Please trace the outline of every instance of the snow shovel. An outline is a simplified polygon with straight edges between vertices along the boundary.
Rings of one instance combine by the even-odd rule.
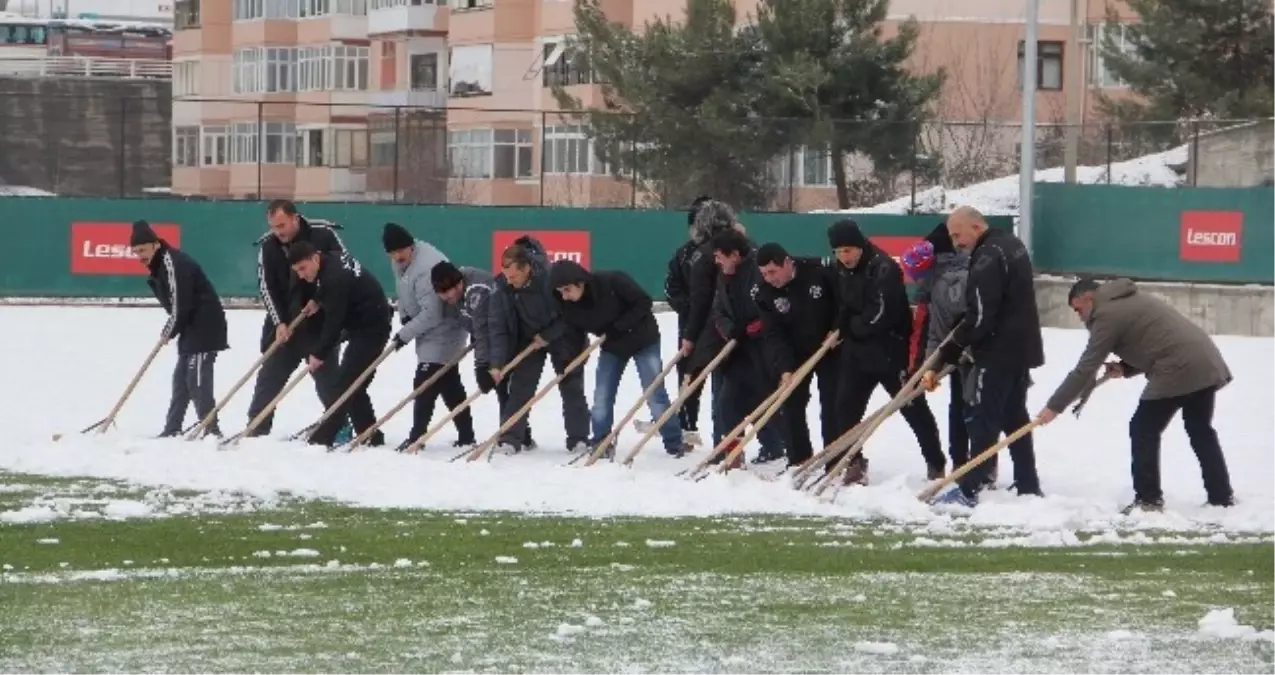
[[[781,387],[772,393],[744,417],[730,432],[723,436],[722,441],[712,448],[708,457],[695,466],[678,472],[676,476],[694,475],[701,471],[709,465],[712,458],[724,452],[733,440],[743,435],[748,425],[752,424],[771,408],[783,388]]]
[[[974,468],[980,465],[1040,425],[1042,421],[1038,418],[1024,425],[943,478],[933,481],[917,494],[917,498],[924,502],[929,503],[947,486],[957,481]]]
[[[446,373],[458,365],[474,347],[470,345],[423,382],[406,397],[392,408],[371,426],[341,448],[347,452],[359,447],[390,419],[434,384]]]
[[[662,385],[669,374],[683,357],[683,353],[679,350],[647,387],[639,398],[620,421],[616,423],[606,437],[598,444],[591,453],[587,453],[588,459],[583,466],[591,466],[604,454],[607,447],[618,435],[619,431],[625,427],[647,402],[656,390]],[[568,465],[574,464],[586,455],[582,454],[569,461]]]
[[[359,389],[363,382],[367,380],[376,369],[383,362],[396,351],[394,343],[392,341],[383,351],[353,382],[347,389],[322,415],[319,419],[304,429],[290,436],[288,440],[296,440],[304,436],[307,442],[312,435],[313,431],[325,422]]]
[[[140,381],[143,376],[168,340],[167,336],[161,335],[156,344],[107,416],[97,423],[86,428],[80,433],[86,433],[95,429],[99,434],[103,433],[114,424],[115,418]]]
[[[687,399],[730,354],[738,344],[736,340],[731,339],[695,378],[684,388],[677,398],[669,407],[652,425],[622,462],[626,466],[631,466],[635,458],[641,450],[667,421],[681,409]]]
[[[219,449],[228,449],[228,446],[235,445],[245,436],[249,434],[259,426],[264,420],[301,381],[309,371],[308,367],[303,364],[276,397],[269,402],[266,407],[251,420],[246,428],[233,436],[219,443]]]

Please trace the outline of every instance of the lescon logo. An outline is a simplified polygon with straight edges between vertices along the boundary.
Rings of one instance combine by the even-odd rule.
[[[535,231],[531,230],[499,230],[492,233],[492,271],[499,275],[501,268],[500,261],[501,253],[519,238],[525,235],[537,240],[546,248],[546,256],[550,263],[561,260],[571,260],[578,263],[587,269],[590,267],[591,247],[590,231],[563,230]]]
[[[70,239],[70,259],[71,273],[77,275],[148,275],[148,271],[133,254],[129,245],[132,228],[131,223],[106,222],[76,222],[71,224]],[[151,224],[157,235],[175,247],[180,247],[180,226],[173,224]]]
[[[1180,259],[1184,261],[1199,262],[1239,262],[1241,255],[1243,224],[1243,213],[1236,211],[1186,211],[1181,213],[1180,234]]]

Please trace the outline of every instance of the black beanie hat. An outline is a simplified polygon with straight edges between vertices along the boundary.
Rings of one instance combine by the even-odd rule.
[[[387,253],[407,248],[413,247],[415,242],[414,237],[403,227],[395,223],[390,222],[385,225],[382,238],[384,247]]]
[[[431,270],[431,282],[432,286],[436,292],[442,292],[450,289],[463,282],[464,278],[461,272],[455,265],[448,261],[441,261],[434,266]]]
[[[828,239],[831,248],[852,247],[864,249],[869,247],[868,239],[863,234],[854,220],[850,219],[844,219],[836,222],[828,228]]]
[[[564,286],[578,284],[586,284],[589,278],[589,272],[579,264],[573,261],[564,259],[553,263],[549,271],[549,277],[551,286],[556,289]]]
[[[133,228],[129,242],[129,246],[136,246],[151,243],[159,243],[161,240],[146,220],[138,220],[133,223]]]
[[[946,225],[946,221],[939,223],[933,231],[925,237],[926,241],[930,242],[933,247],[935,254],[952,253],[956,252]]]

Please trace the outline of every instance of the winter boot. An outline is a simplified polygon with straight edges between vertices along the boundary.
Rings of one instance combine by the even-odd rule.
[[[354,430],[352,425],[347,422],[337,432],[333,440],[332,445],[339,447],[348,443],[354,438]]]
[[[452,443],[452,447],[458,449],[471,448],[477,444],[475,440],[471,439],[458,439]]]
[[[414,439],[409,437],[405,439],[393,450],[397,453],[401,453],[405,452],[412,443]]]
[[[709,464],[714,465],[721,464],[738,446],[738,440],[732,440],[725,445],[722,450],[711,458]],[[736,453],[734,458],[727,467],[728,470],[735,469],[743,468],[743,460],[744,452]]]
[[[752,464],[765,464],[780,459],[786,458],[786,453],[781,447],[781,449],[762,447],[758,454],[751,461]]]
[[[666,448],[667,454],[675,458],[680,458],[694,451],[694,446],[685,440],[680,446],[672,448]]]
[[[635,419],[633,422],[636,431],[640,433],[645,433],[651,430],[654,425],[652,420],[645,420]]]
[[[381,447],[386,445],[386,439],[384,433],[378,429],[370,436],[366,442],[370,447]]]
[[[156,438],[170,438],[175,437],[181,434],[181,430],[166,429],[156,436]]]
[[[498,454],[513,455],[518,454],[524,449],[515,444],[501,442],[495,446],[493,452]]]
[[[1204,506],[1211,507],[1228,508],[1234,506],[1236,502],[1234,496],[1230,495],[1222,499],[1209,499]]]
[[[959,486],[953,486],[953,488],[934,499],[933,504],[938,505],[938,504],[962,506],[968,508],[975,508],[978,504],[978,495],[967,495]]]
[[[588,452],[593,447],[584,439],[567,439],[567,451],[573,453]]]
[[[843,476],[843,484],[847,486],[855,484],[867,486],[869,482],[868,477],[868,460],[860,454],[856,456],[852,459]]]
[[[1127,516],[1132,514],[1136,510],[1151,513],[1158,513],[1163,511],[1164,505],[1163,500],[1156,500],[1152,501],[1139,499],[1135,499],[1132,503],[1121,509],[1120,513]]]
[[[982,487],[984,489],[994,490],[997,489],[999,462],[994,459],[992,460],[991,465],[986,474]]]
[[[683,436],[685,444],[693,447],[697,447],[703,444],[703,440],[698,430],[694,428],[683,430]]]

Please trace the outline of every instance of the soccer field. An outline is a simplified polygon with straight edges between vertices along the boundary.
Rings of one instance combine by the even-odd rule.
[[[449,464],[454,431],[447,427],[421,456],[399,456],[385,449],[338,455],[279,440],[322,412],[310,386],[302,385],[280,409],[273,439],[254,439],[222,453],[215,442],[154,441],[167,403],[172,354],[164,352],[106,436],[73,434],[106,413],[148,351],[163,321],[162,309],[5,308],[0,395],[9,432],[0,450],[0,671],[687,672],[1271,672],[1275,581],[1271,339],[1218,338],[1237,380],[1219,394],[1217,424],[1240,503],[1233,509],[1204,508],[1199,472],[1178,421],[1166,432],[1163,455],[1166,513],[1120,516],[1129,494],[1127,422],[1142,386],[1138,381],[1104,385],[1079,421],[1068,415],[1036,434],[1044,500],[993,492],[970,514],[936,512],[915,500],[925,469],[906,424],[890,419],[869,445],[873,485],[844,490],[833,504],[739,471],[694,483],[673,476],[705,453],[674,461],[652,444],[629,470],[609,463],[568,469],[557,396],[551,393],[532,413],[539,450],[490,462]],[[220,394],[255,360],[261,313],[229,312],[232,347],[216,366]],[[1037,410],[1083,348],[1082,332],[1046,330],[1048,365],[1034,372],[1031,409]],[[379,413],[407,392],[414,363],[406,349],[383,365],[371,390]],[[242,426],[250,391],[232,401],[222,421],[227,433]],[[481,398],[475,412],[480,438],[495,429],[495,403]],[[638,396],[636,377],[628,372],[619,395],[620,412]],[[386,427],[392,443],[408,431],[406,412]],[[929,397],[937,414],[945,420],[946,391]],[[671,316],[659,317],[671,353]],[[638,438],[626,430],[621,451]]]

